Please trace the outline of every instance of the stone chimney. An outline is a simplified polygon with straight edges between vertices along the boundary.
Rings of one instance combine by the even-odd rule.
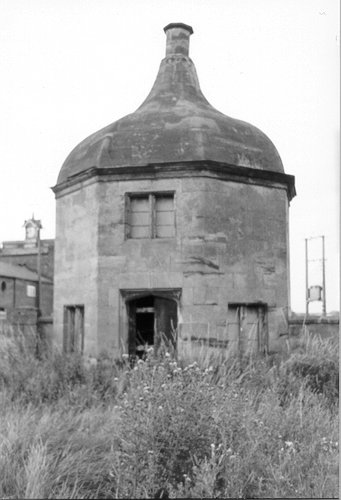
[[[167,37],[166,44],[166,56],[175,55],[173,54],[183,55],[188,57],[189,53],[189,39],[191,34],[193,34],[193,30],[191,26],[181,23],[169,23],[164,29]]]

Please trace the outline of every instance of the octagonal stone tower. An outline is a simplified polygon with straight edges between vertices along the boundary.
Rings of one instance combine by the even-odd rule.
[[[193,28],[181,23],[166,25],[166,54],[149,95],[138,109],[87,138],[72,151],[63,164],[54,191],[56,198],[55,288],[54,295],[54,338],[67,351],[80,351],[96,356],[102,352],[141,355],[147,345],[159,345],[161,336],[173,343],[181,354],[184,343],[216,346],[244,353],[278,349],[288,330],[289,287],[288,222],[289,202],[295,194],[294,177],[285,174],[278,152],[267,136],[250,124],[226,116],[211,106],[201,92],[194,64],[189,57],[189,41]]]

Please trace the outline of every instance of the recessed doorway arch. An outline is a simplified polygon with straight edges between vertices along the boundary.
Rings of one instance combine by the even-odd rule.
[[[131,356],[144,357],[147,347],[152,346],[157,351],[162,343],[169,346],[170,349],[176,349],[177,339],[178,311],[180,294],[180,290],[166,290],[121,290],[121,294],[124,300],[126,320],[125,323],[126,337],[126,349]]]

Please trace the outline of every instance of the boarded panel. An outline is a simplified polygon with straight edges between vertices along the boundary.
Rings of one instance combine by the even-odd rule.
[[[146,238],[150,237],[151,216],[150,211],[150,201],[148,196],[143,197],[130,197],[130,237],[135,238]]]
[[[174,204],[173,195],[167,195],[169,196],[157,197],[155,199],[155,237],[160,238],[173,237],[175,234]]]
[[[160,344],[161,338],[165,341],[170,342],[173,347],[176,347],[176,339],[177,317],[177,303],[173,300],[165,298],[159,297],[155,297],[155,301],[154,305],[155,309],[155,320],[156,318],[155,326],[156,330],[155,335],[155,341],[156,349]]]
[[[149,226],[131,226],[130,231],[130,236],[133,238],[148,238],[150,235],[150,230]]]
[[[239,323],[239,307],[235,307],[231,308],[229,306],[228,315],[227,333],[228,337],[228,347],[234,352],[238,352],[239,346],[239,332],[240,328]]]
[[[174,196],[172,195],[164,195],[162,196],[156,196],[155,203],[155,209],[158,211],[172,211],[174,208]]]
[[[259,333],[258,328],[258,312],[257,308],[250,306],[241,306],[240,311],[240,327],[239,348],[240,352],[248,354],[252,353],[257,352],[258,348],[258,337]]]
[[[149,226],[150,224],[150,216],[149,212],[132,212],[130,222],[131,226]]]
[[[267,352],[267,345],[268,341],[266,315],[266,306],[257,304],[253,305],[240,304],[236,305],[229,305],[228,314],[228,335],[229,345],[232,350],[237,351],[241,354],[250,354],[258,352]]]
[[[83,353],[84,347],[84,308],[80,306],[76,306],[75,309],[75,315],[74,319],[75,323],[74,328],[74,351],[77,352]]]
[[[174,212],[172,211],[166,211],[162,212],[156,211],[156,225],[174,225]]]
[[[84,306],[64,306],[64,332],[63,347],[64,351],[69,353],[76,352],[83,352],[84,348]]]
[[[173,237],[175,233],[174,228],[174,226],[156,226],[156,237],[158,238],[162,238]]]
[[[136,353],[136,306],[135,301],[132,301],[127,303],[128,315],[128,351],[130,355],[135,355]]]
[[[133,195],[130,199],[130,211],[133,212],[149,212],[149,200],[148,196],[144,197],[133,197]]]

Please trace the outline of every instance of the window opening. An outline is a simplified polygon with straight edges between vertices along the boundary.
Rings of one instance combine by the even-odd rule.
[[[84,306],[80,305],[74,305],[70,306],[64,306],[64,340],[63,344],[64,352],[71,353],[78,352],[83,354],[84,348]]]
[[[2,281],[1,286],[1,291],[4,292],[6,291],[7,285],[5,281]]]
[[[33,285],[27,285],[26,288],[26,293],[27,297],[35,298],[36,296],[36,287]]]
[[[174,198],[174,193],[152,193],[148,194],[132,194],[127,196],[128,224],[128,229],[127,234],[129,238],[169,238],[175,236],[175,221]]]

